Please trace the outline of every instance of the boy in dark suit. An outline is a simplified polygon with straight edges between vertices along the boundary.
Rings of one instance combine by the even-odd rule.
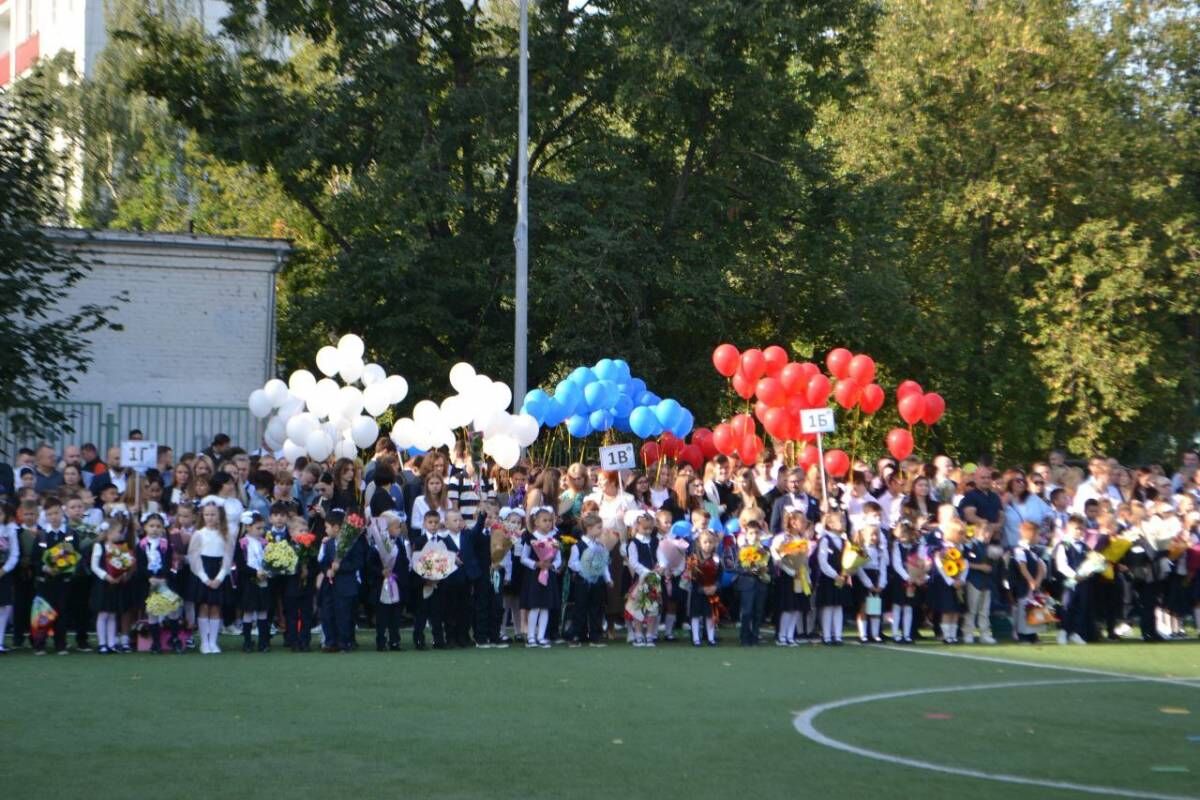
[[[321,565],[328,580],[332,582],[331,593],[333,612],[334,636],[326,636],[326,644],[335,646],[342,652],[348,652],[354,648],[355,634],[353,612],[359,589],[360,574],[365,566],[367,547],[364,536],[361,532],[339,558],[337,551],[337,536],[344,518],[344,511],[334,510],[327,515],[328,530],[334,532],[323,548]],[[323,627],[326,617],[323,609]]]

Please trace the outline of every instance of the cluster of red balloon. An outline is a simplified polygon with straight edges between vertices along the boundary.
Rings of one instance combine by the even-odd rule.
[[[681,438],[669,432],[663,432],[658,442],[646,441],[641,448],[640,453],[644,466],[649,467],[663,458],[673,459],[680,463],[690,464],[695,470],[700,471],[706,459],[714,457],[718,452],[712,444],[712,434],[707,428],[696,428],[691,435],[691,443],[687,443]]]
[[[875,382],[876,366],[872,358],[865,354],[853,354],[845,348],[836,348],[827,353],[826,364],[829,371],[837,380],[834,396],[835,400],[842,408],[849,410],[857,406],[863,413],[873,414],[882,408],[885,397],[884,390]]]
[[[925,393],[919,383],[908,379],[899,385],[896,392],[898,414],[910,428],[894,428],[887,434],[886,443],[888,450],[893,457],[902,460],[912,454],[914,447],[914,442],[911,427],[919,422],[931,427],[938,422],[944,413],[946,405],[944,399],[937,393]]]

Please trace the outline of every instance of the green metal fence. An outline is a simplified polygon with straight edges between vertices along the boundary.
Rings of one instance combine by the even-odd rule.
[[[171,446],[177,454],[189,451],[196,452],[208,446],[217,433],[226,433],[235,445],[251,451],[259,447],[263,430],[263,421],[253,417],[245,406],[133,404],[119,404],[117,415],[117,436],[126,437],[131,429],[141,429],[145,439]]]
[[[64,414],[67,419],[65,424],[40,436],[22,435],[14,429],[10,415],[0,413],[0,449],[10,460],[20,448],[27,447],[33,449],[44,440],[61,453],[63,447],[72,444],[78,445],[88,442],[96,443],[103,448],[104,430],[103,411],[101,403],[86,402],[55,401],[45,404]]]

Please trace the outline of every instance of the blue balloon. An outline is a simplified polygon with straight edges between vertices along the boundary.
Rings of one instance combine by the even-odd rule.
[[[623,418],[619,417],[614,419],[613,426],[615,429],[623,433],[632,433],[628,418]]]
[[[651,408],[647,407],[647,410],[651,412],[652,425],[650,433],[650,437],[658,437],[663,433],[665,429],[663,425],[658,421],[657,417],[655,417]]]
[[[653,435],[654,427],[657,421],[653,413],[648,407],[640,406],[632,410],[629,417],[629,423],[630,427],[635,434],[642,438],[647,438]]]
[[[570,413],[563,403],[555,397],[549,397],[547,407],[542,423],[548,427],[555,427],[566,420]]]
[[[591,427],[588,417],[581,415],[575,415],[570,417],[566,420],[569,433],[573,436],[579,438],[583,438],[587,436],[591,433]]]
[[[637,400],[637,405],[648,406],[656,406],[661,400],[661,398],[655,394],[650,392],[644,392]]]
[[[588,411],[593,411],[607,407],[604,402],[606,395],[602,382],[595,382],[585,386],[583,392],[585,402],[585,406]]]
[[[630,397],[636,401],[641,395],[645,393],[647,389],[645,382],[639,378],[631,378],[626,387],[626,392]]]
[[[592,370],[599,380],[613,380],[620,373],[612,359],[604,358],[597,362]]]
[[[630,367],[627,362],[622,359],[615,359],[613,362],[617,371],[617,375],[615,379],[618,383],[627,383],[632,379]]]
[[[618,384],[610,380],[602,380],[597,383],[602,389],[603,393],[603,401],[600,407],[608,409],[613,407],[620,396],[620,390]]]
[[[670,532],[671,535],[679,538],[691,539],[693,535],[693,531],[689,521],[681,520],[672,525]]]
[[[656,417],[663,426],[668,429],[672,429],[682,417],[683,410],[679,403],[673,399],[667,399],[661,401],[655,406],[654,411]]]
[[[596,381],[597,377],[589,368],[581,366],[577,368],[569,375],[567,379],[581,387],[585,386]]]
[[[594,431],[605,431],[612,427],[613,419],[613,415],[607,410],[601,408],[590,413],[589,422]]]
[[[618,418],[628,418],[634,409],[633,402],[627,395],[619,395],[613,406],[615,416]]]
[[[690,411],[684,408],[681,416],[676,425],[672,426],[671,430],[673,434],[682,439],[686,438],[692,429],[694,422],[694,418]]]
[[[554,395],[555,399],[559,400],[566,409],[568,414],[573,414],[577,409],[583,400],[583,393],[579,386],[569,380],[564,380],[557,385]]]
[[[541,424],[545,418],[546,412],[549,407],[550,397],[545,391],[539,388],[535,388],[527,393],[524,400],[522,410],[532,416]]]

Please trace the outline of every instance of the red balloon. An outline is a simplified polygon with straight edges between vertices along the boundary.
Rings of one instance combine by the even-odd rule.
[[[913,436],[908,430],[901,428],[894,428],[888,434],[886,438],[886,445],[891,455],[898,460],[903,460],[912,454],[914,446]]]
[[[773,407],[768,409],[762,418],[764,429],[772,436],[778,439],[786,439],[789,431],[789,413],[783,408],[777,407]]]
[[[699,447],[705,460],[713,459],[719,452],[714,442],[714,432],[704,428],[694,430],[692,437],[692,443]]]
[[[928,393],[923,396],[924,402],[924,410],[922,416],[922,420],[927,426],[931,426],[937,423],[944,413],[946,404],[943,398],[938,393]]]
[[[737,438],[734,433],[732,426],[726,423],[722,423],[713,428],[712,443],[718,453],[728,456],[732,454],[736,451],[737,443]]]
[[[849,458],[845,452],[838,449],[825,452],[824,461],[825,469],[828,474],[838,478],[845,476],[850,466]]]
[[[810,444],[806,444],[802,450],[798,459],[798,463],[803,467],[807,469],[817,466],[820,457],[818,448]]]
[[[755,380],[749,378],[739,371],[732,377],[732,384],[735,391],[742,399],[747,400],[754,395],[756,388],[756,384]]]
[[[738,454],[743,463],[750,465],[756,463],[763,449],[763,440],[755,434],[749,434],[743,438],[738,449]]]
[[[910,394],[924,394],[923,390],[919,383],[912,380],[905,380],[897,387],[896,392],[897,402]]]
[[[700,448],[695,444],[685,446],[681,449],[678,455],[678,460],[690,464],[695,470],[699,471],[703,468],[704,457]]]
[[[840,380],[849,376],[849,369],[853,354],[848,350],[844,348],[835,348],[828,353],[826,357],[826,365],[830,373],[836,378]]]
[[[648,467],[656,463],[659,459],[661,455],[660,450],[657,444],[653,442],[645,442],[641,448],[641,456],[644,466]]]
[[[844,408],[848,410],[858,403],[862,391],[859,383],[852,378],[838,381],[834,394],[836,402]]]
[[[755,403],[754,410],[754,415],[761,423],[767,410],[773,407],[760,400]]]
[[[862,411],[867,414],[874,414],[884,405],[885,395],[883,389],[877,384],[871,383],[863,388],[859,401],[859,406]]]
[[[744,352],[741,357],[740,366],[740,372],[752,381],[756,381],[763,376],[766,368],[766,361],[762,351],[756,348],[752,348]]]
[[[792,441],[797,439],[800,435],[801,431],[800,418],[798,413],[787,409],[786,416],[787,423],[785,435],[780,437],[786,441]]]
[[[765,403],[769,406],[781,406],[785,404],[787,396],[782,384],[779,379],[772,377],[767,377],[759,380],[756,385],[756,394],[759,400]]]
[[[763,350],[764,359],[766,363],[765,374],[770,377],[775,377],[779,375],[781,371],[788,362],[788,355],[785,349],[777,345],[771,345]]]
[[[811,380],[811,378],[821,372],[820,368],[815,364],[811,362],[802,362],[800,367],[807,380]]]
[[[876,364],[870,356],[864,354],[860,354],[855,356],[850,360],[848,371],[849,376],[861,385],[865,385],[871,383],[874,379],[876,371]]]
[[[909,394],[899,400],[898,405],[898,410],[901,417],[907,424],[914,425],[922,419],[925,408],[925,403],[924,396],[920,394]]]
[[[792,396],[787,399],[786,408],[792,412],[799,412],[809,407],[806,398],[803,393],[799,395]]]
[[[809,408],[817,408],[825,406],[832,388],[830,380],[824,374],[817,374],[811,378],[806,388],[805,397]]]
[[[728,378],[733,376],[737,371],[740,364],[740,354],[736,347],[731,344],[720,344],[714,351],[712,357],[712,362],[717,371],[723,376]]]
[[[664,432],[659,439],[659,443],[662,454],[667,457],[675,458],[684,445],[680,439],[670,432]]]
[[[740,442],[747,434],[754,434],[755,430],[755,426],[753,418],[748,414],[740,414],[735,416],[731,419],[729,424],[737,442]]]
[[[783,367],[779,375],[779,380],[787,395],[802,395],[808,382],[809,376],[801,364],[793,363],[789,363]]]

